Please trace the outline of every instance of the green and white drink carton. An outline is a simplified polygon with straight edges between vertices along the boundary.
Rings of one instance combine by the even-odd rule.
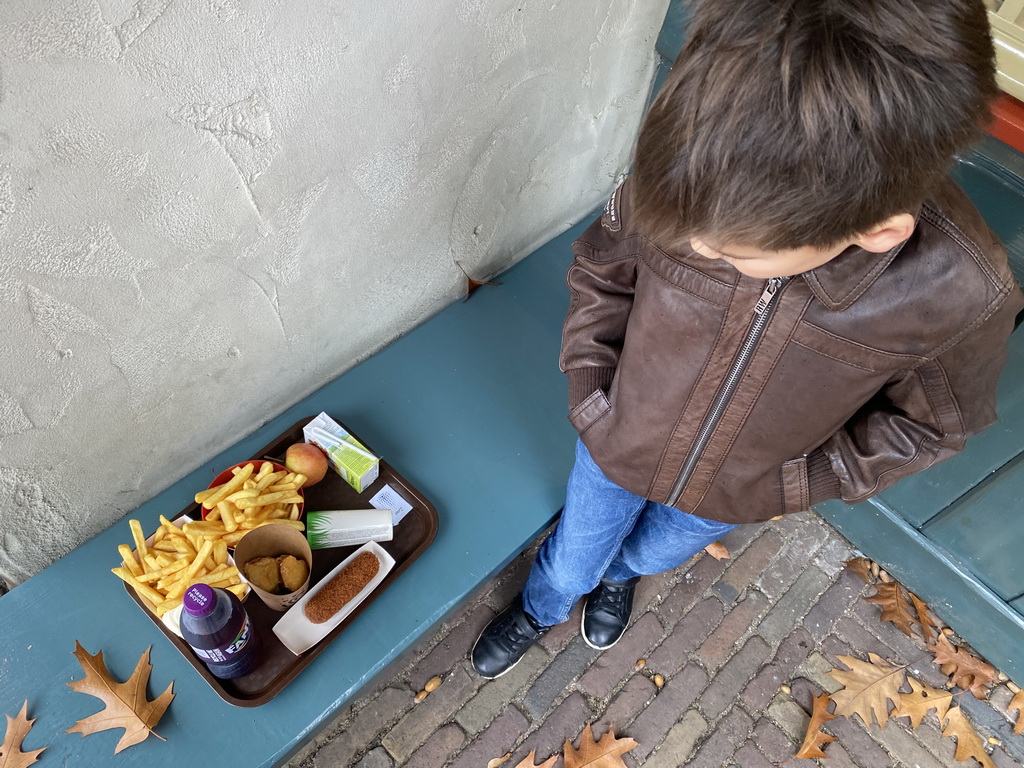
[[[393,529],[390,510],[382,509],[307,512],[306,527],[306,536],[311,549],[317,549],[364,544],[368,541],[390,541],[393,537]]]
[[[306,442],[316,445],[325,452],[332,468],[358,492],[363,492],[379,475],[379,458],[358,441],[340,425],[323,412],[302,428]]]

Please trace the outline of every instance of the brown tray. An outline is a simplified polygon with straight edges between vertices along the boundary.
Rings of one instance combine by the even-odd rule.
[[[324,480],[305,491],[305,511],[370,508],[369,499],[387,483],[412,505],[412,509],[395,528],[393,541],[379,543],[397,562],[373,593],[323,639],[299,657],[286,648],[272,631],[273,624],[285,614],[269,610],[255,595],[249,595],[244,604],[262,643],[262,660],[257,668],[247,676],[226,681],[214,677],[186,643],[167,628],[154,614],[147,610],[132,588],[125,584],[127,592],[215,691],[228,703],[243,707],[261,706],[276,696],[375,600],[424,552],[434,539],[438,529],[438,518],[434,506],[382,459],[378,478],[363,493],[358,493],[333,471],[329,470]],[[314,585],[358,547],[352,546],[314,550],[310,584]],[[276,457],[281,459],[288,445],[303,440],[302,427],[313,419],[315,415],[299,421],[259,451],[253,458]],[[200,520],[200,504],[192,503],[180,513]]]

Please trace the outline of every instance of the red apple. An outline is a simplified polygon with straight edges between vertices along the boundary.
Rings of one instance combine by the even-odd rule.
[[[323,479],[328,469],[328,459],[322,450],[316,446],[308,443],[297,443],[288,447],[285,453],[285,466],[289,471],[304,474],[308,478],[302,487],[306,488],[314,485]]]

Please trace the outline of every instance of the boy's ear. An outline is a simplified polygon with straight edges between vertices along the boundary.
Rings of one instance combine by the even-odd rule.
[[[870,252],[883,253],[908,239],[913,232],[916,223],[914,217],[908,213],[899,213],[872,227],[866,232],[854,238],[853,243]]]

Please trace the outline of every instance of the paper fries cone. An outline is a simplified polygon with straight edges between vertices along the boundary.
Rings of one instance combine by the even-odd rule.
[[[234,553],[234,560],[244,579],[244,565],[250,560],[260,557],[276,557],[280,555],[288,554],[305,561],[310,571],[312,570],[312,554],[304,533],[290,526],[281,524],[269,524],[249,531],[238,541]],[[251,582],[247,582],[252,590],[259,596],[268,607],[275,611],[281,612],[285,611],[300,599],[309,588],[309,576],[298,590],[287,594],[279,595],[264,591]]]

